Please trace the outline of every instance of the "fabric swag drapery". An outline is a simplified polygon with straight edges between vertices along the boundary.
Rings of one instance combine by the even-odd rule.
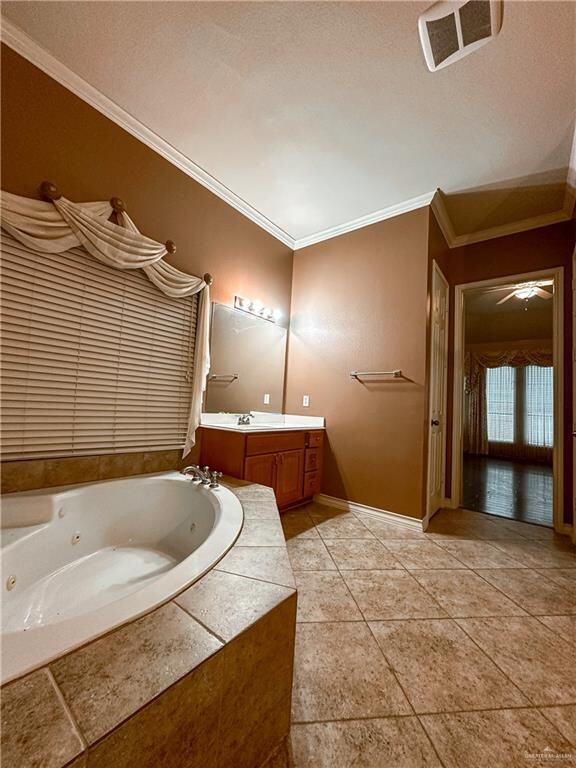
[[[515,349],[489,348],[468,349],[465,354],[465,408],[464,431],[464,452],[484,455],[489,453],[486,375],[486,369],[508,366],[515,368],[524,368],[528,366],[553,366],[553,350],[545,345],[524,344]],[[519,458],[529,458],[532,452],[532,458],[542,457],[543,451],[530,451],[527,446],[517,446],[512,452],[517,454]]]
[[[142,269],[152,283],[161,291],[171,297],[184,297],[200,293],[199,301],[193,385],[188,425],[184,448],[184,455],[190,451],[195,441],[195,432],[200,423],[202,400],[210,365],[209,348],[209,317],[210,307],[209,284],[204,279],[183,273],[163,260],[168,251],[167,246],[141,234],[121,204],[115,207],[109,202],[74,203],[56,195],[48,202],[26,198],[2,191],[0,226],[28,248],[39,252],[62,253],[80,245],[98,261],[118,269]],[[109,220],[114,211],[118,223]]]

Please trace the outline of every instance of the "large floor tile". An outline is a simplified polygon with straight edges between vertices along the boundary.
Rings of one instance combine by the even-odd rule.
[[[417,713],[443,712],[527,705],[528,701],[506,678],[487,656],[483,654],[463,631],[451,620],[410,620],[406,621],[371,622],[370,626],[388,661],[394,670],[403,689]]]
[[[435,570],[413,571],[414,578],[427,590],[451,617],[499,616],[525,615],[524,611],[511,600],[485,581],[473,571]]]
[[[485,541],[477,540],[461,540],[457,541],[440,539],[436,542],[459,560],[465,565],[470,568],[521,568],[526,567],[519,561],[515,560],[497,548]]]
[[[576,615],[555,615],[553,616],[538,616],[538,618],[541,622],[554,631],[564,639],[570,643],[576,646]]]
[[[546,541],[518,541],[494,540],[492,543],[507,554],[530,568],[561,568],[576,568],[576,557],[573,550],[570,546]]]
[[[576,649],[533,617],[515,617],[511,618],[492,618],[458,619],[458,623],[485,652],[530,699],[536,705],[576,703]]]
[[[576,591],[570,592],[564,587],[554,583],[541,574],[531,569],[495,569],[493,570],[478,570],[480,575],[530,613],[537,615],[569,614],[576,613]]]
[[[566,739],[536,709],[513,709],[507,710],[429,715],[420,718],[443,763],[446,768],[547,768],[551,765],[572,766],[576,764],[571,758],[554,760],[553,756],[576,754]]]
[[[287,541],[287,548],[288,554],[293,570],[336,570],[336,566],[333,561],[324,543],[319,539],[315,540],[303,539],[291,539]]]
[[[298,538],[299,539],[319,539],[319,535],[311,518],[307,513],[299,511],[287,512],[281,514],[281,522],[285,538],[287,540]]]
[[[362,616],[344,581],[338,572],[327,571],[303,571],[295,573],[296,584],[298,593],[298,621],[302,622],[335,621],[345,621],[362,620]]]
[[[419,527],[393,523],[385,520],[380,520],[372,515],[357,513],[355,514],[361,522],[379,539],[422,539],[427,536],[421,529],[420,521],[418,521]]]
[[[301,722],[378,717],[411,713],[411,709],[403,693],[366,624],[362,622],[320,623],[301,624],[297,626],[293,699],[293,722]]]
[[[396,718],[294,725],[291,732],[291,737],[294,768],[385,768],[441,768],[441,764],[419,722],[415,717]]]
[[[411,574],[404,570],[398,571],[364,571],[344,572],[343,576],[350,589],[366,620],[402,619],[409,618],[438,618],[446,615],[442,609],[426,590],[421,587]]]
[[[430,541],[408,541],[386,540],[382,543],[402,564],[406,568],[410,570],[423,569],[465,569],[465,565],[448,553],[445,549]]]
[[[361,539],[341,539],[329,540],[325,539],[324,542],[339,570],[370,570],[403,569],[403,567],[390,551],[386,549],[380,541]]]
[[[553,723],[563,736],[576,748],[576,705],[568,705],[557,707],[549,707],[541,709],[542,714]],[[576,757],[576,750],[574,750],[575,754]]]
[[[351,513],[342,512],[338,515],[334,515],[328,516],[315,514],[314,512],[310,514],[316,526],[317,531],[323,539],[372,539],[375,537],[368,529],[356,516]]]
[[[576,568],[566,568],[564,569],[546,569],[539,571],[543,576],[557,584],[566,588],[571,592],[576,592]]]

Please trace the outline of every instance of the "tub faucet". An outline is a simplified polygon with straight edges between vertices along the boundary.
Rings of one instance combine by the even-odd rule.
[[[191,476],[193,480],[199,480],[202,485],[206,485],[211,488],[215,488],[219,487],[218,479],[222,477],[222,473],[217,471],[210,471],[210,467],[206,466],[201,469],[198,465],[191,465],[180,470],[180,473],[186,476]]]

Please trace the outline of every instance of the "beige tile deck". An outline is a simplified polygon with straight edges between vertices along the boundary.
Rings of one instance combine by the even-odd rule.
[[[551,764],[550,753],[566,756],[553,764],[576,766],[576,686],[571,669],[576,669],[573,615],[568,615],[576,587],[575,551],[566,538],[556,537],[547,529],[461,510],[443,511],[434,517],[429,534],[360,514],[356,515],[364,530],[354,523],[350,513],[311,505],[283,516],[283,527],[293,568],[309,570],[307,585],[301,589],[302,613],[315,621],[298,625],[292,735],[292,768],[384,768],[426,768],[437,765],[450,768],[545,768]],[[340,576],[346,583],[363,619],[332,620],[330,612],[342,593]],[[378,543],[393,557],[393,565],[384,557]],[[326,588],[336,584],[331,602]],[[304,572],[295,576],[305,584]],[[537,757],[548,746],[549,752]]]

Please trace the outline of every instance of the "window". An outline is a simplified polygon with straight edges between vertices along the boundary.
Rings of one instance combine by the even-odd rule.
[[[527,366],[524,370],[525,381],[524,392],[524,434],[525,442],[529,445],[547,447],[552,447],[553,443],[553,367]]]
[[[497,368],[487,368],[486,373],[487,430],[489,442],[496,442],[513,443],[515,439],[515,407],[516,369],[509,366],[504,366]]]
[[[486,392],[488,441],[495,443],[513,443],[541,448],[551,448],[553,444],[553,368],[549,366],[514,367],[506,366],[486,369]]]
[[[79,248],[61,254],[35,253],[3,233],[2,254],[2,413],[1,426],[4,458],[18,458],[83,455],[181,447],[184,442],[190,406],[197,311],[197,296],[175,300],[158,291],[141,270],[117,270],[102,264]]]

